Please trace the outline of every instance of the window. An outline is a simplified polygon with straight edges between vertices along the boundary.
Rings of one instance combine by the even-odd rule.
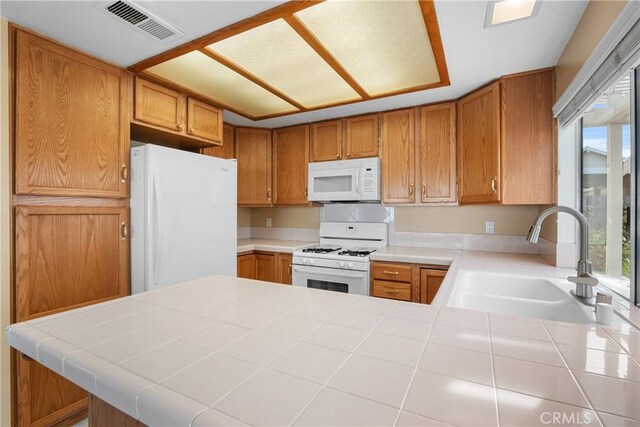
[[[599,274],[601,282],[626,298],[631,298],[632,269],[631,252],[632,243],[631,224],[635,214],[632,210],[632,146],[631,119],[632,103],[631,74],[627,74],[596,101],[585,113],[582,120],[582,211],[587,218],[590,226],[590,258],[593,264],[594,272]]]

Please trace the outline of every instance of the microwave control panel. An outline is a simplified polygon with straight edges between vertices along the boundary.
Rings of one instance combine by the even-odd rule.
[[[361,173],[362,181],[362,200],[380,200],[380,158],[368,158],[366,159],[362,159]]]

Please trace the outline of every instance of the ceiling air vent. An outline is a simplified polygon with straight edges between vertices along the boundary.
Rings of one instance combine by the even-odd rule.
[[[150,13],[139,6],[130,1],[119,0],[115,2],[98,2],[95,6],[110,16],[118,18],[133,26],[135,29],[164,42],[172,41],[182,36],[183,33]]]

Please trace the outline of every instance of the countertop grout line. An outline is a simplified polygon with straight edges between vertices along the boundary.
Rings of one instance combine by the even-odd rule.
[[[560,357],[574,382],[582,395],[588,403],[589,407],[595,414],[597,419],[601,426],[605,426],[598,413],[598,412],[586,392],[578,381],[574,373],[567,362],[564,356],[560,350],[552,335],[548,329],[546,324],[542,321],[540,322],[548,335],[556,351]],[[573,406],[579,406],[578,404]]]
[[[334,390],[328,386],[331,381],[341,370],[356,353],[365,341],[372,335],[375,330],[389,315],[389,314],[397,304],[396,301],[383,316],[378,321],[361,340],[355,348],[345,359],[323,384],[318,391],[300,411],[289,425],[289,426],[293,426],[317,398],[323,390],[328,389]],[[332,317],[334,318],[348,307],[348,306]],[[362,398],[361,396],[357,396],[355,397]],[[381,404],[379,401],[375,403]],[[397,410],[401,412],[401,409]],[[338,390],[340,392],[344,391]]]
[[[397,426],[401,415],[404,410],[405,403],[419,369],[419,367],[429,342],[430,337],[434,327],[440,314],[440,307],[436,307],[436,315],[434,319],[433,323],[430,324],[429,331],[423,344],[415,367],[406,389],[402,400],[400,405],[400,409],[398,413],[394,422],[394,426]],[[441,422],[437,420],[435,421]]]
[[[491,369],[491,373],[493,388],[495,403],[495,407],[497,426],[500,427],[501,425],[498,397],[498,390],[495,372],[495,368],[493,347],[493,343],[490,318],[489,313],[485,313],[486,319],[488,338],[489,336],[489,352]]]

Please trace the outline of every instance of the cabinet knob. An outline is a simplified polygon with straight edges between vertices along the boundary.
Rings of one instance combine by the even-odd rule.
[[[184,126],[183,124],[179,124],[178,123],[177,128],[181,130],[182,128],[183,130]]]
[[[271,200],[271,188],[268,188],[267,191],[267,200]]]
[[[189,128],[188,132],[191,134],[195,133],[194,132],[194,128]]]
[[[347,157],[351,157],[351,153],[347,153]]]
[[[292,276],[292,264],[289,264],[288,269],[288,273],[290,279]]]
[[[121,182],[125,184],[128,177],[128,169],[126,164],[122,164],[121,167]]]
[[[496,185],[497,181],[497,176],[494,176],[494,177],[491,182],[491,188],[494,194],[497,194],[497,189]]]
[[[422,183],[422,196],[425,197],[426,197],[426,184],[424,183]]]
[[[339,157],[341,157],[339,153],[337,155],[336,153],[336,158],[339,159],[341,158]]]
[[[121,240],[126,240],[128,236],[128,228],[126,222],[122,222],[121,225]]]
[[[412,184],[411,183],[409,187],[409,191],[411,198],[414,194],[414,185]]]

